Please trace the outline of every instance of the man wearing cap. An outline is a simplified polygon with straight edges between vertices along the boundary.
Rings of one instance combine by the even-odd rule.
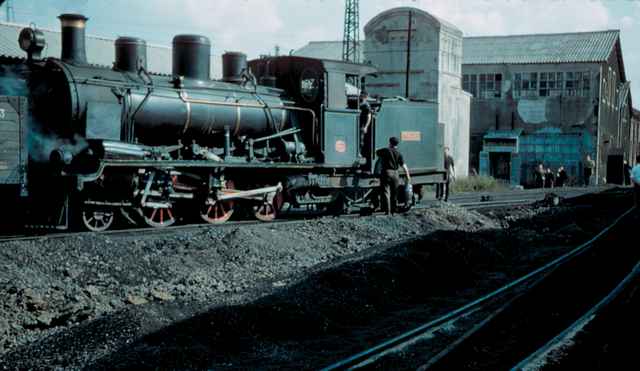
[[[398,171],[400,167],[405,171],[407,185],[411,182],[410,174],[407,166],[404,162],[402,155],[398,150],[399,140],[395,137],[389,138],[389,147],[380,149],[376,153],[377,157],[380,162],[381,170],[380,178],[382,198],[382,209],[388,215],[397,212],[397,192],[400,182]]]

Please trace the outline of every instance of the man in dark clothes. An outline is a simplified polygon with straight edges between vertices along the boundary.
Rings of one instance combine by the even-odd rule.
[[[448,202],[448,198],[450,193],[450,184],[452,180],[455,180],[455,162],[449,151],[449,147],[444,147],[444,168],[446,172],[446,178],[444,183],[437,185],[436,190],[436,197],[439,201],[444,198],[444,202]]]
[[[560,166],[557,173],[556,182],[556,186],[559,187],[564,187],[566,180],[567,182],[568,177],[566,172],[563,166]]]
[[[361,153],[365,158],[369,158],[372,144],[371,143],[371,135],[372,129],[371,127],[373,119],[372,109],[368,101],[368,93],[363,90],[360,95],[360,102],[359,106],[360,112],[360,137]]]
[[[538,188],[543,188],[545,183],[545,171],[543,165],[544,164],[539,164],[535,171],[535,187]]]
[[[555,184],[555,176],[551,168],[547,168],[545,176],[545,188],[554,188]]]
[[[388,214],[394,214],[397,210],[397,192],[400,181],[398,173],[399,168],[402,167],[405,172],[407,179],[407,184],[411,182],[410,174],[407,166],[401,154],[397,149],[400,141],[395,137],[389,138],[389,147],[380,149],[376,153],[381,165],[381,173],[380,177],[382,198],[382,210]]]
[[[632,185],[631,183],[630,176],[632,167],[629,165],[628,161],[624,160],[623,164],[624,184],[625,186]]]

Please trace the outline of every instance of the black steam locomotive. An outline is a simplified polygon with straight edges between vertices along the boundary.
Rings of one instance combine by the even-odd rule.
[[[150,73],[147,69],[146,43],[138,38],[122,37],[115,41],[115,61],[112,69],[87,64],[84,33],[87,17],[66,13],[59,17],[62,24],[62,54],[60,58],[40,58],[45,43],[41,31],[26,27],[19,36],[20,47],[27,52],[27,59],[0,59],[0,177],[3,199],[18,211],[10,213],[12,222],[49,228],[66,229],[75,222],[97,232],[109,228],[117,216],[155,227],[166,227],[180,220],[198,216],[208,223],[225,223],[240,205],[262,221],[274,220],[284,204],[338,210],[375,201],[378,181],[372,172],[376,147],[385,146],[390,135],[402,138],[400,148],[412,170],[415,187],[442,182],[442,126],[438,124],[436,105],[393,99],[378,102],[373,138],[367,143],[360,143],[358,99],[346,92],[350,81],[356,89],[366,76],[376,72],[371,66],[288,56],[264,58],[248,62],[242,53],[228,53],[223,56],[223,81],[210,80],[210,40],[198,35],[178,35],[173,40],[173,72],[171,76]]]

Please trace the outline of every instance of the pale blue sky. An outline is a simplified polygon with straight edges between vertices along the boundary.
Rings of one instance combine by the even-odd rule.
[[[298,48],[313,40],[341,40],[344,0],[13,0],[17,23],[36,23],[39,27],[58,28],[57,15],[62,12],[81,12],[90,18],[88,33],[100,36],[113,37],[122,35],[143,37],[150,43],[170,45],[173,35],[179,33],[202,33],[212,38],[215,54],[232,50],[244,51],[251,57],[272,52],[277,43],[285,54],[291,49]],[[634,0],[361,0],[361,26],[381,11],[401,5],[411,5],[432,13],[455,24],[467,35],[485,35],[584,31],[608,29],[620,29],[624,56],[628,77],[632,82],[634,97],[640,103],[640,41],[640,1]]]

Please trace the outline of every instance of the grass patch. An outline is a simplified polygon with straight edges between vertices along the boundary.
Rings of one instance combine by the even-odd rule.
[[[507,190],[508,186],[492,177],[486,176],[472,176],[470,177],[458,179],[452,183],[451,188],[452,193],[473,192],[497,192]]]

